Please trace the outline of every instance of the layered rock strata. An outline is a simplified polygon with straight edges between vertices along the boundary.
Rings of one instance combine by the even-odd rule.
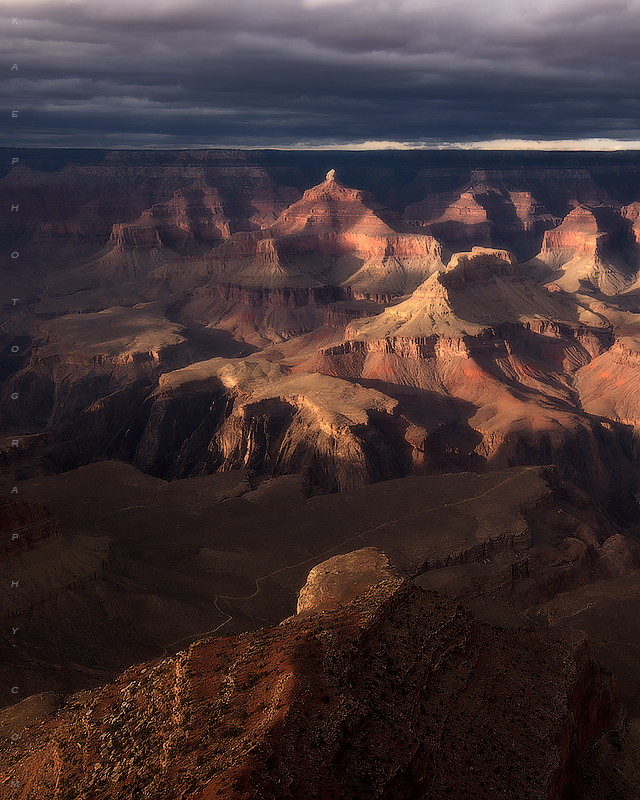
[[[471,246],[508,246],[525,251],[549,229],[555,227],[560,221],[528,191],[515,191],[499,178],[489,182],[478,175],[477,179],[472,181],[459,192],[430,194],[421,202],[407,206],[402,217],[408,225],[428,231],[454,251],[464,250]]]
[[[169,322],[155,307],[146,305],[133,308],[116,307],[94,314],[77,314],[40,323],[39,336],[29,349],[27,361],[3,385],[2,394],[14,426],[27,428],[36,424],[45,427],[59,443],[78,440],[79,452],[105,455],[130,422],[136,407],[140,404],[163,370],[184,365],[191,359],[182,326]],[[10,402],[13,393],[24,398],[22,403]]]
[[[569,292],[575,292],[586,286],[592,286],[607,295],[618,294],[630,285],[636,273],[625,260],[622,254],[614,245],[615,238],[619,238],[619,232],[615,231],[616,224],[609,220],[609,226],[601,227],[598,210],[580,204],[567,215],[559,226],[545,233],[540,252],[530,264],[530,268],[537,269],[541,276],[540,266],[545,265],[548,270],[547,279]],[[618,221],[617,228],[622,227]]]
[[[293,473],[308,474],[314,485],[333,491],[403,474],[405,469],[397,452],[393,426],[396,402],[383,394],[332,377],[310,374],[289,376],[278,366],[259,359],[240,361],[213,359],[163,376],[150,400],[143,432],[135,454],[135,463],[154,473],[170,478],[244,467],[275,476]]]
[[[168,281],[173,287],[184,288],[188,281],[235,283],[246,286],[283,287],[303,288],[340,285],[350,287],[358,296],[378,298],[400,295],[415,288],[429,273],[442,265],[442,247],[432,236],[405,232],[400,219],[374,200],[371,194],[346,187],[336,179],[332,169],[324,182],[304,192],[303,198],[286,209],[271,227],[260,231],[238,233],[201,257],[192,256],[153,272],[155,279]]]
[[[409,422],[403,438],[412,450],[413,471],[429,472],[448,459],[447,466],[459,469],[495,469],[518,463],[556,463],[567,478],[596,493],[613,492],[635,480],[629,462],[633,446],[630,432],[586,416],[576,397],[572,376],[605,353],[611,342],[611,327],[591,313],[589,327],[583,324],[577,308],[541,288],[521,273],[511,253],[476,247],[469,253],[455,254],[445,271],[432,275],[407,300],[390,306],[378,316],[349,323],[344,342],[319,349],[318,353],[293,365],[294,371],[316,371],[350,380],[357,380],[399,399],[399,413]]]
[[[22,216],[21,220],[6,220],[5,225],[21,225],[18,234],[23,238],[28,237],[28,252],[35,257],[44,256],[55,263],[72,260],[74,264],[82,263],[84,256],[97,253],[113,237],[111,244],[115,246],[123,230],[133,230],[132,236],[140,236],[143,227],[155,229],[173,245],[191,233],[203,243],[237,230],[257,228],[271,224],[283,210],[301,196],[295,188],[276,184],[264,169],[251,162],[239,151],[218,151],[208,155],[176,153],[170,163],[137,153],[108,152],[98,164],[68,164],[57,172],[39,171],[19,162],[0,182],[0,187],[25,207],[38,210],[38,214]]]

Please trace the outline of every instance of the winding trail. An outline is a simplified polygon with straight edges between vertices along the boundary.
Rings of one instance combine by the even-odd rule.
[[[6,334],[11,335],[9,331],[8,331],[6,327],[7,323],[8,323],[20,316],[21,311],[13,316],[8,318],[1,322],[0,323],[0,330],[4,331]]]
[[[338,549],[349,543],[359,539],[364,542],[364,537],[395,522],[404,520],[437,510],[441,508],[455,506],[479,499],[498,489],[516,477],[515,475],[510,475],[499,483],[479,494],[449,503],[443,503],[427,508],[421,509],[387,521],[346,539],[324,551],[299,562],[282,567],[255,579],[256,589],[252,594],[245,596],[216,595],[214,599],[214,607],[227,618],[215,628],[197,635],[198,640],[214,634],[230,622],[234,617],[221,609],[219,605],[219,600],[249,600],[255,597],[261,590],[261,583],[269,578],[288,570],[302,566],[310,562],[316,562],[333,551]],[[169,649],[182,642],[193,639],[193,636],[186,636],[168,645],[165,649],[165,657]]]

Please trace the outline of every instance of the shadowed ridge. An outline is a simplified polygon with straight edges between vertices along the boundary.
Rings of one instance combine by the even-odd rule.
[[[625,738],[625,719],[613,680],[592,657],[584,634],[572,630],[504,631],[478,623],[460,604],[393,576],[382,553],[367,547],[316,567],[300,595],[303,612],[279,625],[230,638],[201,640],[177,656],[131,668],[105,688],[74,697],[46,724],[28,729],[18,742],[0,742],[0,781],[18,780],[17,800],[41,796],[61,800],[74,792],[76,797],[221,800],[272,797],[317,800],[319,785],[325,797],[403,800],[412,795],[428,800],[476,798],[502,800],[524,795],[535,800],[561,800],[581,784],[583,756],[598,753],[606,736]]]

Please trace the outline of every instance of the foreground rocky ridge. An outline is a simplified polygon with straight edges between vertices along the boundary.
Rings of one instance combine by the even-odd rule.
[[[512,798],[514,794],[547,800],[586,797],[585,760],[610,742],[624,747],[627,725],[611,675],[594,660],[584,636],[576,631],[502,631],[479,623],[457,603],[396,577],[383,555],[371,548],[335,558],[314,570],[301,596],[299,613],[278,626],[230,639],[202,640],[174,658],[134,667],[100,691],[71,698],[55,716],[25,731],[19,742],[0,743],[1,782],[14,782],[15,797],[86,798],[136,797],[231,798],[389,798]]]

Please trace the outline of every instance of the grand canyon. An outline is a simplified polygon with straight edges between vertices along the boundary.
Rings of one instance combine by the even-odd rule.
[[[638,154],[443,151],[349,152],[242,150],[11,150],[3,151],[0,283],[0,678],[0,787],[15,800],[281,800],[472,800],[635,800],[640,794],[640,167]]]

